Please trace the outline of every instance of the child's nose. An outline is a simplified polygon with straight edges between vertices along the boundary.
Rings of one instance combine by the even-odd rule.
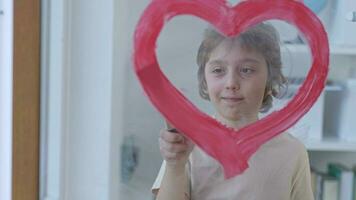
[[[238,75],[237,75],[233,73],[232,73],[228,75],[226,83],[226,89],[232,90],[236,90],[240,89],[240,85]]]

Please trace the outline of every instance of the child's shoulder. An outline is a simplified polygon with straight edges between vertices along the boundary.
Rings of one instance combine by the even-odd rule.
[[[262,148],[262,151],[266,151],[272,153],[280,155],[282,159],[282,157],[286,157],[291,160],[291,156],[297,159],[298,160],[305,160],[307,157],[307,151],[304,144],[298,139],[289,133],[285,132],[273,138],[269,141],[264,144]]]
[[[273,138],[265,144],[267,145],[265,146],[277,146],[294,149],[297,150],[297,149],[301,150],[305,150],[305,145],[298,139],[289,133],[287,132],[285,132]]]

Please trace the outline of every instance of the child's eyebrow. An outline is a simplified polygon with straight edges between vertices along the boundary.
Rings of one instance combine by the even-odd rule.
[[[257,59],[251,58],[245,58],[241,60],[240,59],[239,63],[254,63],[258,64],[261,62]]]
[[[209,61],[208,62],[207,64],[211,66],[218,65],[222,65],[226,64],[226,62],[222,60],[218,59]]]
[[[240,60],[236,63],[253,63],[257,64],[261,63],[258,59],[250,58],[244,58]],[[216,65],[223,64],[225,63],[225,61],[218,59],[209,61],[208,62],[209,65],[213,65],[218,64]]]

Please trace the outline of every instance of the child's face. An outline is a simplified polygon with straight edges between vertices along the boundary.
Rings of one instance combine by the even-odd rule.
[[[209,59],[205,67],[205,75],[209,97],[215,108],[218,114],[222,119],[230,122],[235,121],[251,122],[258,119],[258,113],[262,104],[263,98],[268,76],[267,64],[263,56],[258,52],[241,48],[239,44],[230,40],[224,40],[212,51]]]

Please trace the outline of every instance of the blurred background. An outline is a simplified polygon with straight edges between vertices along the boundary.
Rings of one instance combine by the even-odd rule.
[[[69,199],[78,200],[132,199],[139,200],[153,199],[150,189],[156,177],[162,162],[158,145],[159,130],[164,127],[164,120],[148,100],[134,74],[132,60],[133,33],[140,16],[150,1],[108,0],[97,1],[93,0],[59,1],[42,0],[40,14],[40,83],[38,87],[40,92],[38,160],[38,195],[40,199],[49,200]],[[352,0],[305,0],[304,3],[318,15],[324,25],[329,37],[330,49],[330,71],[326,88],[310,111],[293,127],[289,131],[303,142],[307,147],[313,172],[313,182],[316,199],[324,199],[328,196],[341,200],[351,199],[356,187],[353,169],[356,165],[356,126],[354,122],[356,115],[356,20],[356,2]],[[198,94],[196,54],[205,30],[210,24],[191,16],[178,16],[169,21],[165,26],[157,41],[157,56],[163,72],[182,93],[203,112],[212,115],[213,110],[209,102],[202,100]],[[276,111],[288,103],[302,83],[311,65],[311,54],[303,36],[294,26],[280,20],[268,20],[280,33],[283,67],[283,71],[290,83],[282,99],[276,99],[271,112]],[[348,181],[330,173],[330,165],[341,165],[346,168],[339,173],[348,174]],[[239,2],[230,0],[231,5]],[[348,196],[339,196],[342,192]],[[6,29],[0,29],[1,34]]]

